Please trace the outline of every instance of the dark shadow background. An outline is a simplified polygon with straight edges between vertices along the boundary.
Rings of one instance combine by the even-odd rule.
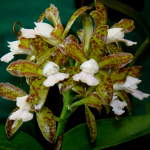
[[[22,27],[31,29],[35,27],[34,22],[36,22],[41,13],[47,8],[49,7],[51,3],[57,7],[59,11],[62,24],[66,25],[71,16],[81,5],[81,0],[46,0],[43,1],[39,0],[7,0],[3,1],[1,0],[0,3],[0,57],[9,52],[9,48],[7,46],[7,41],[13,41],[18,40],[12,29],[14,22],[19,21]],[[142,83],[138,85],[140,90],[146,93],[150,93],[150,87],[149,89],[150,79],[150,52],[148,47],[146,52],[142,55],[137,64],[142,66],[141,75]],[[36,123],[36,118],[26,123],[24,123],[20,129],[21,130],[29,134],[33,137],[36,138],[45,149],[51,149],[52,146],[45,140],[40,132]],[[50,92],[46,104],[53,112],[57,117],[60,114],[62,106],[61,96],[56,92],[58,87],[54,86],[53,88],[50,88]],[[124,2],[135,8],[147,21],[150,27],[150,16],[149,18],[150,11],[149,6],[150,8],[150,1],[148,0],[143,1],[127,0],[121,0]],[[125,50],[134,54],[138,48],[146,38],[144,34],[137,24],[136,29],[131,33],[126,34],[125,38],[133,41],[137,41],[137,45],[125,49]],[[3,99],[0,96],[0,125],[5,125],[7,118],[12,111],[16,106],[15,102]],[[150,134],[141,137],[137,139],[131,141],[111,148],[106,149],[114,149],[118,150],[121,149],[134,148],[145,145],[144,147],[148,146],[148,141],[150,141]],[[10,75],[6,70],[8,63],[0,62],[0,83],[3,82],[5,83],[8,82],[16,86],[20,87],[20,78]],[[85,122],[84,113],[84,107],[81,107],[72,115],[68,122],[67,127],[68,130],[78,124]],[[132,115],[146,114],[146,102],[150,101],[150,97],[146,99],[141,101],[133,97],[132,98],[132,104],[133,110]],[[112,23],[120,21],[123,18],[130,18],[118,12],[112,10],[108,8],[108,15]],[[72,27],[72,31],[76,32],[79,20],[77,19],[75,23],[74,23]],[[21,88],[26,91],[25,77],[23,78]],[[18,59],[21,57],[16,55],[13,61]],[[91,2],[85,1],[84,5],[87,5]],[[27,93],[29,92],[29,88],[27,86]],[[43,20],[47,22],[49,21]]]

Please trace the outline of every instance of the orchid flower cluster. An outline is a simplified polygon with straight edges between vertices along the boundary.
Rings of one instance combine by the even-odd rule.
[[[81,105],[85,105],[85,113],[87,124],[88,125],[92,143],[96,137],[96,125],[95,118],[89,108],[94,107],[100,112],[102,108],[107,109],[107,113],[113,112],[116,116],[120,116],[125,112],[124,108],[126,107],[130,114],[132,112],[131,103],[127,93],[131,93],[135,97],[140,100],[148,97],[149,95],[138,90],[138,85],[141,81],[139,79],[141,66],[124,67],[132,61],[133,55],[130,53],[123,52],[120,42],[124,42],[128,47],[137,44],[137,43],[124,38],[125,34],[130,32],[135,28],[133,20],[127,19],[123,19],[109,28],[107,24],[107,14],[106,9],[102,3],[95,1],[95,9],[90,14],[84,13],[91,8],[87,7],[83,7],[79,9],[73,14],[65,28],[62,25],[58,10],[52,3],[39,18],[37,22],[33,23],[37,26],[33,29],[29,29],[21,28],[21,34],[18,36],[17,41],[9,42],[10,52],[0,58],[1,60],[7,63],[13,59],[16,54],[26,54],[27,56],[25,60],[20,59],[9,64],[6,70],[12,75],[20,77],[26,77],[26,83],[30,86],[30,90],[28,94],[20,88],[8,83],[0,83],[0,96],[6,99],[16,101],[17,106],[9,116],[6,123],[6,133],[9,138],[16,132],[23,122],[30,121],[35,113],[39,127],[43,135],[49,142],[53,143],[57,136],[61,135],[60,130],[57,133],[56,119],[59,125],[58,128],[61,128],[61,124],[64,125],[63,120],[67,118],[70,111],[76,109]],[[65,117],[61,117],[57,120],[50,109],[44,106],[50,86],[58,85],[60,93],[64,96],[64,103],[62,112],[67,109],[68,113]],[[81,14],[84,28],[77,31],[78,39],[75,35],[68,34],[71,27],[74,22]],[[74,99],[67,98],[69,91],[74,91]],[[45,16],[53,25],[43,22]],[[92,18],[95,20],[93,24]]]

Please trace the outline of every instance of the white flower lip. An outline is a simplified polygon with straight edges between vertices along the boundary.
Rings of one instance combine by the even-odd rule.
[[[91,86],[95,86],[99,84],[99,80],[98,79],[94,77],[94,74],[98,72],[99,68],[97,63],[94,59],[90,59],[90,60],[84,62],[80,67],[82,71],[79,73],[74,75],[73,78],[74,81],[80,81],[87,84],[87,85]]]
[[[62,81],[70,76],[69,75],[69,74],[64,73],[60,73],[59,70],[59,66],[56,64],[52,62],[48,61],[44,67],[43,70],[43,75],[48,78],[42,83],[47,87],[49,87],[54,85],[60,81]]]
[[[8,63],[9,62],[13,59],[15,54],[22,54],[33,55],[33,52],[31,50],[19,48],[18,46],[20,42],[18,39],[17,41],[9,42],[7,43],[9,44],[8,47],[9,47],[11,52],[8,53],[3,56],[2,56],[0,60],[5,62]]]
[[[23,119],[21,120],[25,122],[31,120],[33,118],[33,114],[29,112],[31,108],[29,103],[26,102],[26,101],[28,97],[28,95],[24,96],[15,98],[17,99],[17,106],[19,107],[19,111],[18,109],[17,111],[12,113],[9,118],[11,120],[20,120]]]
[[[112,112],[113,110],[115,114],[117,115],[121,115],[126,111],[123,110],[126,105],[127,107],[127,103],[125,102],[121,102],[120,100],[116,100],[117,98],[117,96],[115,92],[112,99],[112,100],[110,104],[110,106],[112,106],[113,107]]]
[[[129,40],[124,39],[124,31],[121,30],[124,28],[110,28],[112,29],[108,29],[108,32],[106,40],[106,44],[108,44],[121,41],[126,43],[127,47],[128,46],[136,45],[137,43],[138,42],[133,42]]]
[[[150,94],[144,93],[136,89],[138,88],[137,84],[138,84],[142,81],[137,78],[135,78],[131,76],[127,76],[125,83],[121,84],[114,84],[113,87],[114,90],[124,90],[128,93],[130,93],[135,97],[141,100],[144,100],[142,99],[146,98],[150,96]]]

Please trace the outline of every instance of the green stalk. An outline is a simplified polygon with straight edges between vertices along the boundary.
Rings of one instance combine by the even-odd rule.
[[[84,100],[82,99],[80,100],[75,102],[69,106],[68,107],[69,110],[71,110],[76,107],[84,104]]]
[[[71,105],[73,101],[73,93],[72,92],[74,91],[68,90],[66,94],[66,97],[63,108],[60,118],[61,122],[58,122],[57,133],[56,131],[55,142],[56,142],[58,136],[64,133],[66,124],[68,119],[70,115],[70,110],[68,110],[67,105]]]
[[[69,90],[66,92],[65,99],[62,112],[61,113],[60,118],[61,122],[58,122],[57,133],[56,131],[55,142],[56,142],[58,136],[63,134],[64,133],[67,121],[70,115],[70,110],[68,110],[67,106],[72,104],[73,102],[73,98],[74,94],[73,96],[73,91]],[[71,68],[74,64],[73,60],[70,56],[69,59],[70,66]]]
[[[147,37],[146,39],[139,48],[135,54],[133,59],[129,66],[130,67],[134,66],[141,54],[147,49],[150,44],[150,39]]]

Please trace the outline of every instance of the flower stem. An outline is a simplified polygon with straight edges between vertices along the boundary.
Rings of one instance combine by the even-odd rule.
[[[82,99],[80,100],[75,102],[69,106],[68,107],[69,110],[71,110],[76,107],[84,104],[84,100]]]
[[[70,110],[68,110],[67,105],[68,105],[72,104],[73,100],[73,91],[69,90],[68,90],[66,94],[66,98],[64,104],[62,112],[60,116],[60,118],[61,122],[58,122],[57,133],[56,131],[55,142],[56,142],[58,136],[64,133],[66,124],[68,119],[70,115]]]

